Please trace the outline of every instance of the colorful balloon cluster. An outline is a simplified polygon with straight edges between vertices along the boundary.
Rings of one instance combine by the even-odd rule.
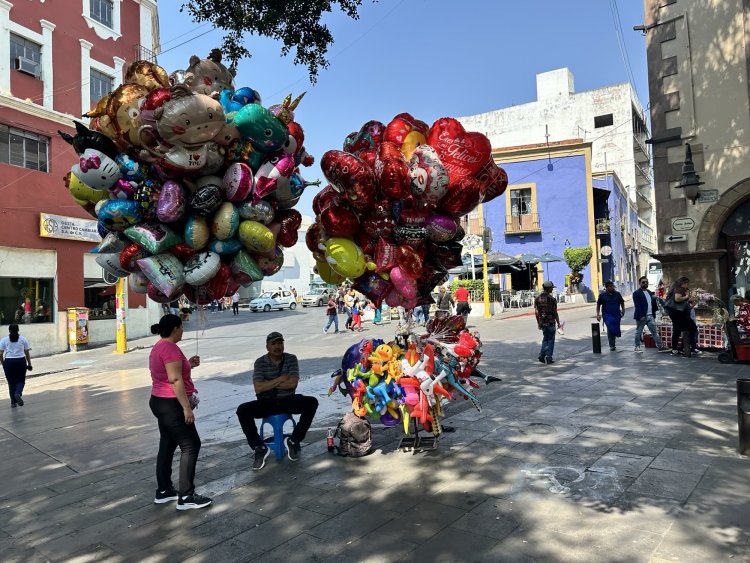
[[[343,151],[333,150],[326,152],[320,166],[329,184],[312,201],[317,221],[307,230],[306,243],[316,259],[318,273],[327,282],[337,284],[348,278],[354,282],[354,287],[378,305],[384,300],[392,307],[401,306],[410,309],[419,304],[432,302],[431,291],[447,279],[447,270],[461,264],[463,230],[457,220],[477,206],[502,194],[507,186],[507,174],[492,161],[490,142],[483,134],[466,131],[456,119],[439,118],[431,127],[403,112],[386,125],[377,121],[369,121],[357,132],[350,134],[345,141]]]
[[[402,425],[408,435],[410,422],[415,419],[418,426],[436,435],[441,433],[439,418],[442,414],[441,401],[461,397],[471,401],[476,408],[481,409],[473,390],[479,386],[471,377],[480,377],[488,383],[496,378],[482,374],[477,368],[481,355],[481,342],[477,333],[466,330],[463,316],[433,318],[427,325],[428,334],[420,336],[409,334],[388,344],[379,339],[365,339],[349,348],[343,357],[341,370],[334,374],[335,379],[329,390],[329,395],[337,388],[352,399],[352,411],[359,417],[370,416],[378,419],[386,426]]]
[[[247,87],[234,89],[233,74],[221,63],[221,53],[214,49],[206,60],[193,55],[188,69],[168,75],[159,65],[139,60],[128,68],[123,84],[99,101],[95,109],[84,115],[92,119],[90,129],[76,121],[76,136],[60,133],[80,157],[64,180],[75,200],[96,218],[103,241],[96,250],[98,264],[116,277],[129,277],[132,289],[162,303],[174,300],[183,293],[193,303],[206,304],[278,271],[283,264],[283,248],[296,244],[302,217],[294,208],[307,184],[299,174],[299,165],[310,166],[314,160],[304,149],[304,133],[293,114],[302,96],[292,101],[290,95],[280,104],[265,108],[257,91]]]

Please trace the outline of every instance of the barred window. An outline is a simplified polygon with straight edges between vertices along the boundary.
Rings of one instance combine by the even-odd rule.
[[[49,138],[3,125],[0,125],[0,163],[23,167],[43,172],[48,172],[48,160]]]

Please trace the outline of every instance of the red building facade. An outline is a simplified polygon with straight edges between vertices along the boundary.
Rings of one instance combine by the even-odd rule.
[[[36,355],[67,350],[66,308],[88,306],[92,312],[89,330],[91,343],[115,341],[112,292],[89,251],[96,243],[84,236],[61,238],[54,226],[62,222],[92,232],[93,218],[77,205],[64,186],[63,178],[78,157],[70,146],[59,137],[58,130],[74,134],[73,122],[121,82],[127,65],[158,50],[158,21],[156,0],[13,0],[0,0],[0,202],[0,324],[23,323],[22,333],[31,339]],[[145,335],[153,318],[144,295],[128,293],[128,335]],[[45,220],[52,229],[40,229]]]

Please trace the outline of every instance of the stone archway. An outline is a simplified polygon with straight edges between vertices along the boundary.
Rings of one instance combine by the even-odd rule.
[[[716,250],[719,236],[726,221],[737,207],[746,200],[750,198],[750,178],[746,178],[733,186],[721,195],[718,202],[711,206],[704,216],[697,234],[696,251],[707,251]]]

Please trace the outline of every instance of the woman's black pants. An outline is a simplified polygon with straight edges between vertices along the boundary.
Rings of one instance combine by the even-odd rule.
[[[177,447],[181,450],[178,491],[181,497],[189,496],[195,491],[194,480],[197,459],[201,443],[195,424],[186,424],[182,407],[176,398],[166,398],[156,397],[152,395],[149,402],[149,406],[157,419],[160,435],[160,440],[156,466],[157,486],[160,491],[165,491],[173,486],[171,477],[173,456]]]

